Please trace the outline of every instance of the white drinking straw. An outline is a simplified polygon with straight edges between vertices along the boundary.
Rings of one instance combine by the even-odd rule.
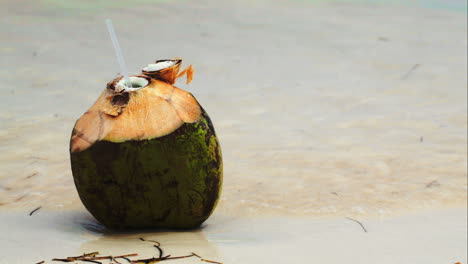
[[[122,53],[113,25],[111,19],[106,19],[105,22],[107,26],[108,31],[110,35],[117,59],[120,69],[121,73],[124,77],[126,85],[127,86],[131,88],[133,88],[132,87],[127,70],[127,69]]]

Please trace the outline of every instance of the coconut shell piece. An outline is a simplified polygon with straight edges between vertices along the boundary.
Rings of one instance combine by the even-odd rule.
[[[186,84],[188,84],[192,81],[193,77],[194,70],[192,65],[191,65],[179,73],[182,62],[182,59],[176,58],[172,60],[165,59],[167,60],[157,60],[154,64],[150,64],[143,69],[142,73],[152,78],[164,81],[170,84],[174,84],[177,78],[182,77],[180,76],[186,75]]]

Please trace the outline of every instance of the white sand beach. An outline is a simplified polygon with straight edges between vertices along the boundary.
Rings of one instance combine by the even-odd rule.
[[[376,262],[385,264],[398,263],[466,263],[466,209],[451,209],[420,213],[382,219],[368,219],[362,221],[367,233],[358,224],[343,217],[323,218],[260,217],[250,218],[228,217],[215,214],[201,229],[184,232],[141,232],[121,234],[106,232],[96,227],[89,214],[73,212],[43,212],[33,216],[4,213],[0,216],[1,223],[2,263],[36,263],[40,261],[79,255],[85,252],[97,251],[104,255],[119,255],[135,253],[140,254],[137,259],[154,257],[158,255],[151,243],[139,241],[140,237],[159,241],[165,254],[176,256],[189,255],[193,252],[207,259],[227,263],[372,263]],[[194,257],[185,259],[166,261],[166,263],[207,263]],[[50,261],[44,263],[60,263]]]
[[[108,254],[138,253],[145,258],[156,253],[150,243],[140,242],[139,237],[159,240],[165,252],[175,256],[195,252],[208,259],[231,263],[467,263],[467,24],[466,1],[239,1],[119,1],[26,1],[0,1],[0,90],[3,98],[0,108],[0,264],[51,262],[51,258],[73,256],[92,251]],[[213,215],[200,229],[184,232],[156,231],[120,234],[106,230],[92,219],[82,205],[74,186],[69,163],[68,142],[74,122],[94,101],[119,70],[104,22],[105,17],[113,20],[130,72],[137,75],[145,65],[157,59],[182,57],[186,66],[193,64],[196,71],[191,85],[176,84],[194,95],[211,116],[222,146],[224,161],[224,180],[222,197]],[[168,261],[164,263],[207,263],[193,258]],[[349,218],[361,221],[367,232],[357,223]],[[28,213],[41,206],[32,216]]]

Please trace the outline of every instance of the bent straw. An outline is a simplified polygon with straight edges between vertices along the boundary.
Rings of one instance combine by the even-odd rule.
[[[121,72],[124,77],[126,85],[131,88],[132,88],[132,84],[131,84],[124,59],[122,53],[113,25],[111,19],[106,19],[105,21],[115,52],[120,69]]]

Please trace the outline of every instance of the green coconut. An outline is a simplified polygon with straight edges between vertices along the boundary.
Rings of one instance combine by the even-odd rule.
[[[191,94],[172,85],[178,77],[185,73],[189,82],[193,73],[191,66],[182,73],[178,73],[182,60],[163,60],[147,66],[141,75],[131,77],[131,85],[126,84],[121,77],[110,82],[95,104],[78,120],[73,131],[70,146],[71,166],[75,184],[81,200],[90,213],[101,223],[110,229],[145,228],[194,228],[200,226],[212,213],[219,199],[222,183],[222,159],[220,146],[210,119],[205,111]]]

